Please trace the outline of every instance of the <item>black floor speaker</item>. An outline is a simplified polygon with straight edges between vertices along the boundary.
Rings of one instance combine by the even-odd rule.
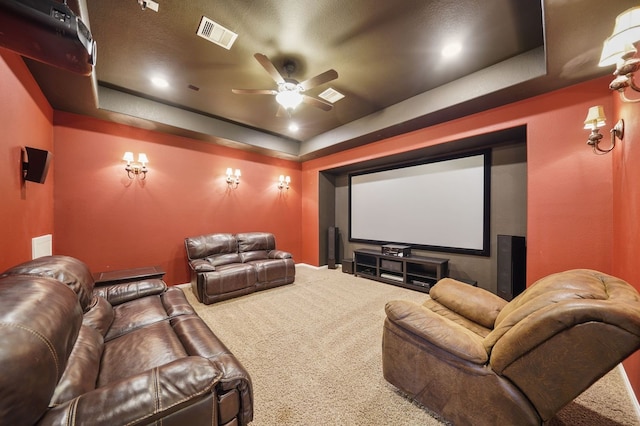
[[[526,286],[526,244],[525,237],[520,236],[498,235],[497,278],[497,295],[509,301],[525,290]]]
[[[336,259],[338,259],[338,241],[339,229],[336,227],[328,227],[328,243],[327,248],[328,246],[327,264],[329,269],[336,269]]]

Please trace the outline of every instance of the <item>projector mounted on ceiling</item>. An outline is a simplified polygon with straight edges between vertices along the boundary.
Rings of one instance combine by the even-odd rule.
[[[147,8],[156,12],[158,12],[159,8],[159,4],[158,3],[151,0],[137,0],[140,6],[143,11],[147,9]]]
[[[7,48],[29,58],[73,72],[84,75],[90,75],[96,62],[96,43],[87,27],[66,4],[53,0],[0,0],[0,46]]]

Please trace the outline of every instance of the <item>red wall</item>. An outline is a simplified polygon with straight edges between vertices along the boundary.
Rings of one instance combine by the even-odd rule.
[[[567,269],[585,267],[611,272],[612,266],[612,156],[595,156],[585,144],[588,134],[582,127],[589,106],[599,104],[612,114],[613,103],[606,79],[598,79],[593,81],[410,133],[307,162],[303,164],[303,257],[302,262],[317,264],[319,258],[318,247],[318,172],[325,169],[431,145],[446,143],[470,136],[520,125],[527,125],[528,185],[528,226],[527,235],[528,253],[527,274],[529,283],[548,274]]]
[[[23,181],[21,177],[21,147],[28,146],[51,151],[53,147],[53,138],[52,123],[53,111],[38,87],[20,56],[0,48],[0,219],[0,271],[17,264],[31,259],[31,238],[42,235],[53,233],[53,196],[54,180],[53,171],[55,167],[51,164],[47,178],[44,184]]]
[[[184,237],[217,232],[267,231],[275,234],[278,247],[291,252],[297,261],[301,256],[300,164],[188,139],[130,127],[57,111],[54,116],[54,129],[56,164],[54,252],[81,258],[94,271],[100,271],[160,264],[167,272],[165,279],[170,285],[189,282]],[[122,159],[124,151],[145,152],[149,160],[147,180],[128,179]],[[237,189],[229,189],[224,179],[227,166],[242,170],[241,183]],[[280,174],[292,176],[291,190],[280,191],[275,185]]]
[[[614,224],[613,265],[613,274],[635,284],[638,289],[640,284],[640,276],[638,245],[640,238],[640,104],[633,103],[622,103],[615,94],[616,117],[608,125],[613,125],[618,119],[623,118],[625,125],[625,132],[623,141],[618,143],[612,154],[614,162],[613,179],[613,211],[612,220]],[[640,393],[640,352],[637,352],[624,363],[628,377],[638,396]]]

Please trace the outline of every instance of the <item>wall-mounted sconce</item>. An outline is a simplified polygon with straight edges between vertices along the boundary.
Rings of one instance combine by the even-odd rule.
[[[290,176],[279,175],[279,181],[277,185],[277,186],[280,190],[285,189],[289,190],[291,181]]]
[[[624,122],[621,118],[610,131],[611,135],[611,142],[609,148],[605,149],[600,148],[599,144],[603,136],[598,129],[605,126],[606,122],[606,118],[603,106],[594,106],[589,108],[587,116],[584,122],[584,128],[592,131],[588,138],[587,144],[591,146],[595,154],[602,154],[610,152],[615,146],[616,138],[622,140],[624,135]]]
[[[134,179],[134,177],[138,175],[142,175],[140,179],[142,180],[146,179],[146,174],[148,171],[146,167],[146,163],[148,163],[148,159],[145,153],[138,153],[138,161],[134,163],[134,156],[132,152],[124,152],[123,160],[127,162],[125,169],[130,179]]]
[[[231,188],[236,188],[239,186],[241,173],[239,169],[235,169],[235,173],[231,168],[227,168],[226,173],[226,181],[230,189]]]
[[[640,59],[634,57],[637,52],[634,44],[640,40],[640,6],[629,9],[617,16],[612,35],[605,40],[602,51],[599,64],[602,67],[617,64],[616,69],[614,73],[617,77],[610,83],[609,88],[618,91],[623,102],[640,102],[640,98],[632,99],[628,98],[625,94],[626,89],[630,88],[636,92],[640,92],[640,88],[634,83],[634,73],[640,69]]]

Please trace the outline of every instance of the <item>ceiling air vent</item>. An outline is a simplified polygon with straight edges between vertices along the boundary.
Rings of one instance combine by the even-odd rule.
[[[331,88],[329,88],[324,91],[318,95],[321,98],[329,102],[334,103],[340,100],[345,97],[343,94]]]
[[[204,16],[203,15],[197,31],[197,35],[210,41],[226,49],[230,49],[238,35],[219,24]]]

